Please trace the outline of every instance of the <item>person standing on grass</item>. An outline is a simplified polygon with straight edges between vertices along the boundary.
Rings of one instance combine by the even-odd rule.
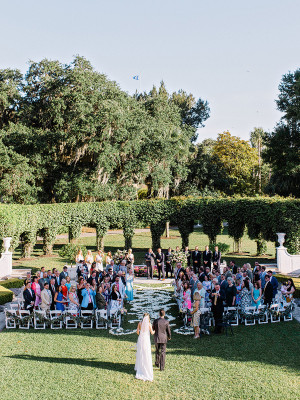
[[[265,284],[263,293],[264,301],[264,305],[267,305],[267,307],[270,307],[272,303],[273,295],[273,287],[270,281],[270,279],[269,275],[266,275],[265,278]]]
[[[159,249],[158,247],[156,256],[155,258],[158,270],[158,280],[161,280],[161,273],[162,275],[162,280],[165,280],[165,265],[164,267],[165,261],[165,256],[162,252],[160,247]]]
[[[154,334],[156,352],[155,355],[155,366],[159,367],[162,372],[165,367],[166,351],[166,347],[167,341],[171,339],[171,333],[169,323],[165,318],[165,310],[161,309],[159,312],[159,318],[154,321],[152,327]]]
[[[147,271],[148,279],[153,279],[153,271],[155,263],[155,256],[151,248],[149,248],[147,253],[145,255],[145,259],[147,267]]]

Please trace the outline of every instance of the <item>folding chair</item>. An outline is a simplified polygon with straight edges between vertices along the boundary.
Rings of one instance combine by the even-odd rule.
[[[15,309],[5,309],[5,325],[7,329],[15,329],[17,327],[16,322],[16,321],[13,317],[13,315],[16,316],[17,310]],[[11,315],[8,315],[9,314]]]
[[[105,309],[101,310],[96,310],[96,329],[107,329],[108,324],[107,323],[107,310],[103,310]]]
[[[207,312],[208,312],[209,314],[210,310],[209,308],[200,308],[201,315],[202,314],[203,314]],[[209,327],[214,326],[214,318],[211,316],[209,319]]]
[[[81,329],[92,329],[93,327],[93,319],[91,319],[91,320],[87,322],[83,322],[83,321],[79,324],[81,324]],[[81,317],[86,318],[89,316],[93,317],[94,311],[90,310],[84,310],[82,311],[81,312]]]
[[[60,317],[64,312],[60,310],[50,310],[50,328],[54,330],[55,329],[62,329],[63,325],[63,321],[62,320],[56,321],[56,318]]]
[[[258,324],[267,324],[268,322],[268,311],[266,305],[262,305],[258,306],[258,313],[262,313],[264,311],[263,315],[261,316],[259,316],[258,320]]]
[[[111,327],[114,328],[120,328],[121,326],[121,317],[120,313],[118,316],[118,311],[115,312],[115,313],[111,315]]]
[[[68,329],[76,329],[78,326],[77,320],[77,316],[78,316],[74,310],[66,310],[64,314],[65,316],[65,328]]]
[[[238,326],[239,322],[239,319],[237,307],[227,307],[223,310],[227,313],[230,313],[231,315],[231,320],[230,318],[231,326]]]
[[[281,308],[280,311],[284,312],[283,318],[284,316],[284,321],[289,321],[293,320],[292,307],[292,303],[283,303]],[[289,309],[290,311],[288,314]]]
[[[30,325],[30,319],[28,318],[30,315],[30,311],[28,310],[19,310],[19,316],[21,320],[20,320],[19,324],[19,328],[22,329],[29,329]]]
[[[270,315],[271,323],[281,322],[280,321],[279,304],[272,304],[270,307]],[[277,313],[277,315],[274,315],[272,312],[272,311]]]
[[[41,321],[41,317],[46,318],[46,311],[42,310],[34,310],[34,329],[46,329],[46,323],[45,321]]]
[[[255,314],[256,310],[256,307],[254,306],[248,306],[250,307],[245,307],[245,313],[249,315],[248,318],[246,315],[245,318],[245,325],[255,325],[256,321],[255,319],[251,317],[251,316]]]

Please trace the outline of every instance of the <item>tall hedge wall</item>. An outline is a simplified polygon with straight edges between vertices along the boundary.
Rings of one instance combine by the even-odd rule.
[[[143,200],[127,202],[119,201],[113,201],[97,203],[85,203],[25,205],[0,205],[0,237],[12,236],[12,248],[17,247],[21,239],[23,244],[23,256],[28,257],[35,245],[37,233],[43,237],[45,254],[51,253],[53,244],[60,227],[63,225],[69,227],[69,241],[75,240],[80,234],[82,226],[92,226],[96,228],[98,249],[103,246],[103,239],[108,229],[113,228],[123,229],[126,247],[130,247],[136,224],[141,222],[150,226],[154,250],[160,245],[160,237],[163,233],[166,221],[177,225],[182,238],[183,245],[188,245],[189,236],[193,229],[194,221],[200,221],[203,226],[204,233],[208,235],[210,242],[216,242],[216,237],[221,231],[223,221],[228,221],[228,234],[238,241],[243,235],[244,230],[247,226],[249,237],[255,240],[268,240],[276,242],[276,232],[286,232],[286,243],[290,252],[294,253],[299,251],[300,223],[300,200],[287,198],[173,198],[169,200]]]

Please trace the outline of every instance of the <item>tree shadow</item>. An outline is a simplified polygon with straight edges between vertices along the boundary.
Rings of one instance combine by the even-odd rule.
[[[7,358],[16,359],[18,360],[43,362],[59,364],[70,364],[79,366],[96,368],[106,370],[116,371],[132,375],[134,374],[134,364],[119,363],[115,363],[107,361],[99,361],[95,358],[83,359],[79,358],[75,358],[47,357],[43,356],[23,355],[19,354],[19,355],[4,356]]]

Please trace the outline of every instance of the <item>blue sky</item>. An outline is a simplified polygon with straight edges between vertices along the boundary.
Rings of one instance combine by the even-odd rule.
[[[216,138],[218,134],[226,130],[247,140],[253,127],[259,126],[270,132],[282,115],[276,110],[275,100],[278,94],[278,86],[283,74],[300,68],[300,1],[296,0],[171,0],[122,0],[53,0],[49,2],[41,0],[0,0],[1,9],[0,22],[0,68],[17,68],[24,72],[28,69],[28,60],[38,61],[43,58],[56,59],[69,64],[75,54],[84,56],[91,61],[95,69],[106,74],[109,78],[117,81],[122,89],[130,93],[140,88],[147,91],[163,79],[170,92],[182,89],[208,101],[211,108],[211,115],[204,128],[199,130],[199,141],[209,137]],[[140,83],[131,78],[138,74],[142,77]]]

